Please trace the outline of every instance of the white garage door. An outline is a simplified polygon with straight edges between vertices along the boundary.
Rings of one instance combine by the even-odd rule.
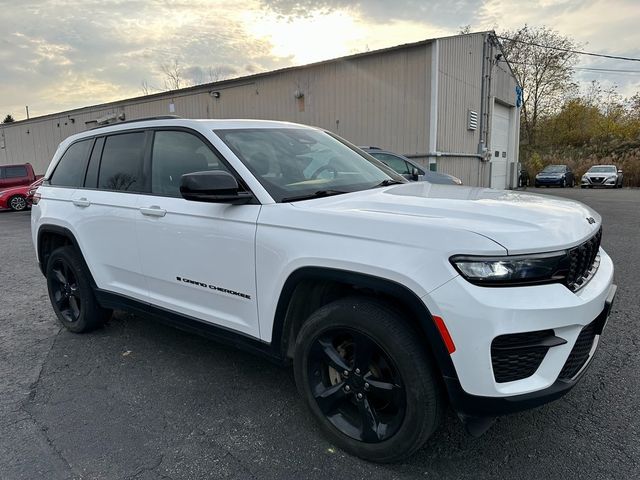
[[[493,112],[491,134],[491,150],[492,154],[491,161],[491,181],[490,185],[492,188],[505,189],[508,185],[508,163],[512,160],[508,158],[509,146],[510,118],[510,108],[497,103],[495,103]]]

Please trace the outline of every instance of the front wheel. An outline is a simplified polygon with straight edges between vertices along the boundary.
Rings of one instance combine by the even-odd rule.
[[[22,211],[26,209],[28,205],[25,198],[19,195],[15,195],[8,200],[9,207],[14,211]]]
[[[54,310],[61,324],[70,331],[77,333],[87,332],[99,327],[109,318],[111,311],[101,307],[95,298],[88,274],[80,256],[75,248],[71,246],[65,246],[57,249],[51,253],[47,263],[46,276],[49,296]]]
[[[409,327],[400,315],[385,304],[363,297],[352,297],[338,300],[319,309],[304,324],[296,339],[294,366],[297,387],[312,414],[327,437],[345,451],[367,460],[378,462],[394,462],[411,455],[423,445],[439,424],[443,406],[442,395],[432,362],[426,352],[427,345],[419,341],[420,336]]]

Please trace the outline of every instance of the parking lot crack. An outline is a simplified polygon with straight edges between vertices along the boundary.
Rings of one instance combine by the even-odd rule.
[[[54,441],[49,435],[47,426],[41,423],[31,411],[27,408],[27,404],[33,402],[36,397],[38,388],[42,379],[43,373],[48,361],[50,355],[63,328],[59,328],[57,332],[53,335],[53,339],[41,365],[36,379],[29,387],[29,392],[26,399],[19,403],[19,410],[28,416],[22,420],[25,421],[30,420],[42,434],[47,445],[69,471],[81,478],[82,476],[75,470],[59,448],[55,445]]]

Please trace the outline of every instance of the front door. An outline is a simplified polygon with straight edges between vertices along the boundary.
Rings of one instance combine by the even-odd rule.
[[[143,272],[147,280],[150,302],[155,305],[210,323],[259,337],[255,275],[255,234],[260,205],[233,205],[188,201],[181,197],[179,189],[181,176],[186,173],[209,170],[231,170],[203,138],[189,131],[181,130],[157,130],[154,134],[151,162],[151,196],[141,196],[137,228]]]

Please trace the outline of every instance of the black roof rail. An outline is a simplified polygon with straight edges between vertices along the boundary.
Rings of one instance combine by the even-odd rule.
[[[176,115],[162,115],[160,116],[146,117],[118,122],[116,123],[111,123],[102,125],[98,125],[89,129],[92,130],[112,126],[133,123],[154,120],[180,119],[184,118]]]

